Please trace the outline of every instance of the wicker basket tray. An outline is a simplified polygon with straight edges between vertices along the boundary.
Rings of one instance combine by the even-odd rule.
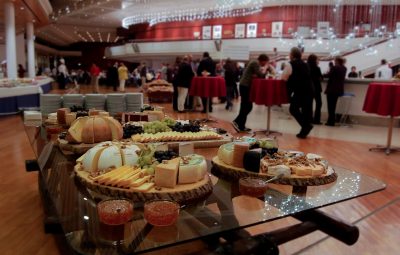
[[[127,189],[112,187],[95,183],[89,176],[88,172],[80,170],[79,164],[76,165],[74,170],[76,178],[84,185],[91,190],[106,196],[113,197],[127,198],[135,202],[144,202],[149,200],[164,199],[168,199],[173,200],[181,204],[185,204],[194,203],[205,198],[212,193],[213,187],[210,176],[206,174],[202,181],[191,184],[181,184],[172,189],[168,188],[163,188],[160,190],[156,190],[153,186],[148,192],[135,192]]]
[[[219,156],[215,156],[212,160],[213,167],[212,168],[212,173],[217,176],[223,178],[231,180],[235,180],[239,179],[243,177],[259,177],[265,179],[269,179],[273,177],[272,175],[262,174],[257,173],[248,171],[242,168],[239,168],[226,164],[217,157]],[[276,184],[281,184],[295,186],[315,186],[328,184],[336,181],[337,175],[333,168],[329,166],[327,174],[312,177],[306,176],[301,176],[293,175],[289,178],[285,177],[279,179],[272,182]]]

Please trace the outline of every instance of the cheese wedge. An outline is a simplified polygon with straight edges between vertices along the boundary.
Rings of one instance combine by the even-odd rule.
[[[158,164],[155,168],[155,183],[158,187],[173,188],[177,185],[178,170],[181,158],[177,157],[164,163]]]
[[[81,117],[73,121],[73,122],[68,130],[68,133],[74,142],[78,143],[82,143],[82,134],[83,128],[85,125],[86,121],[90,120],[89,119],[88,117]]]
[[[106,122],[107,122],[110,129],[111,130],[112,140],[121,140],[123,136],[123,129],[121,125],[117,120],[112,117],[108,117],[104,118]]]

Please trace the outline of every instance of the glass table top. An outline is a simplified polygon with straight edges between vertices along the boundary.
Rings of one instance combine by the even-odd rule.
[[[143,203],[135,203],[133,220],[122,226],[114,227],[106,226],[99,222],[97,213],[96,204],[107,197],[92,191],[81,184],[74,176],[73,168],[77,157],[73,155],[66,155],[51,141],[55,138],[45,132],[43,127],[26,126],[26,131],[32,146],[37,153],[43,185],[47,190],[60,222],[67,241],[74,251],[80,254],[125,254],[140,253],[206,237],[212,235],[240,229],[274,220],[308,210],[322,207],[365,195],[384,189],[386,185],[380,180],[340,167],[334,167],[338,177],[336,182],[320,186],[296,187],[285,185],[270,184],[263,198],[256,198],[240,195],[238,181],[228,181],[212,175],[212,167],[209,161],[209,167],[213,188],[212,194],[205,199],[195,204],[190,204],[181,209],[178,220],[174,225],[167,227],[154,227],[148,224],[143,216]]]

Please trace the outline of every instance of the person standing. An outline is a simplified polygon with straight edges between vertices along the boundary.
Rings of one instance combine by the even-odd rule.
[[[147,76],[146,78],[148,70],[145,61],[144,63],[143,61],[142,66],[140,70],[141,84],[141,86],[144,86],[146,82]]]
[[[18,66],[18,77],[20,78],[24,78],[25,73],[26,71],[22,65],[20,63]]]
[[[386,59],[382,59],[381,62],[381,66],[378,68],[377,69],[375,73],[375,79],[384,80],[391,80],[393,75],[393,72],[391,68],[389,67],[387,62]]]
[[[99,84],[100,68],[94,63],[93,63],[90,70],[91,78],[91,86],[94,93],[99,93]]]
[[[118,69],[119,87],[119,91],[121,92],[125,92],[125,83],[128,78],[128,69],[122,61],[120,64],[120,67]]]
[[[174,111],[178,111],[178,74],[180,65],[182,61],[182,58],[178,56],[175,61],[174,66],[172,70],[172,74],[173,94],[173,109]]]
[[[207,76],[212,77],[216,76],[216,65],[213,60],[210,56],[208,52],[204,52],[202,60],[201,60],[197,69],[197,76]],[[202,99],[203,109],[202,113],[206,113],[206,110],[208,98],[204,97]],[[210,98],[208,106],[209,108],[209,112],[212,112],[212,98]]]
[[[189,62],[189,59],[186,55],[179,67],[178,71],[176,85],[177,83],[178,93],[178,102],[177,108],[180,113],[184,112],[186,98],[188,94],[188,91],[190,87],[193,76],[194,78],[194,73]]]
[[[311,54],[308,58],[307,63],[309,67],[312,81],[313,82],[314,90],[315,110],[313,120],[313,124],[319,125],[322,124],[320,120],[321,116],[321,112],[322,102],[321,93],[322,91],[321,82],[323,78],[321,70],[319,66],[318,65],[318,58],[315,54]]]
[[[358,78],[358,74],[356,70],[356,67],[354,66],[351,67],[351,71],[348,75],[348,78]]]
[[[223,68],[224,68],[225,72],[224,73],[224,77],[226,85],[227,92],[226,99],[226,105],[225,109],[228,110],[232,110],[233,104],[232,105],[232,100],[234,96],[234,87],[236,86],[236,82],[238,74],[238,70],[236,69],[236,65],[232,60],[228,58]]]
[[[336,57],[334,62],[335,62],[333,66],[328,74],[328,79],[327,86],[325,92],[327,98],[328,110],[328,119],[325,125],[330,126],[335,126],[336,113],[336,108],[337,102],[339,97],[343,95],[344,91],[344,83],[347,69],[344,65],[344,59],[340,57]]]
[[[110,65],[107,71],[107,75],[108,85],[113,87],[113,91],[117,91],[117,86],[119,82],[118,73],[118,63],[117,61],[114,65]]]
[[[250,90],[253,77],[254,78],[261,78],[265,77],[265,73],[261,73],[261,68],[265,67],[268,63],[269,59],[266,54],[260,54],[256,62],[255,59],[249,63],[244,71],[239,83],[239,88],[241,99],[240,108],[238,116],[231,122],[236,131],[240,132],[243,131],[249,131],[251,130],[245,127],[248,115],[251,111],[253,106],[250,100]]]
[[[301,48],[293,47],[290,52],[290,62],[285,68],[282,74],[282,79],[287,81],[287,88],[290,104],[289,110],[291,114],[296,120],[301,127],[300,132],[296,135],[298,138],[305,139],[313,128],[312,121],[312,107],[314,90],[309,67],[302,59]]]
[[[61,89],[65,89],[68,75],[68,71],[66,65],[65,66],[65,61],[64,59],[60,59],[60,66],[59,64],[57,71],[58,69],[58,74],[57,79],[59,84],[59,88]]]

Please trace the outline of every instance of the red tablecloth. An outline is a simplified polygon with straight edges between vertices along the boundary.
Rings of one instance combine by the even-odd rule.
[[[208,97],[221,97],[226,96],[226,89],[225,82],[224,78],[220,77],[194,77],[190,88],[189,95],[193,96]]]
[[[289,102],[287,93],[286,84],[284,80],[269,79],[253,79],[251,87],[250,96],[250,101],[251,101],[259,105],[264,105],[268,106],[279,105],[284,104]]]
[[[368,113],[374,113],[380,115],[387,116],[391,116],[395,117],[400,115],[400,83],[371,83],[368,88],[364,103],[363,110]]]

